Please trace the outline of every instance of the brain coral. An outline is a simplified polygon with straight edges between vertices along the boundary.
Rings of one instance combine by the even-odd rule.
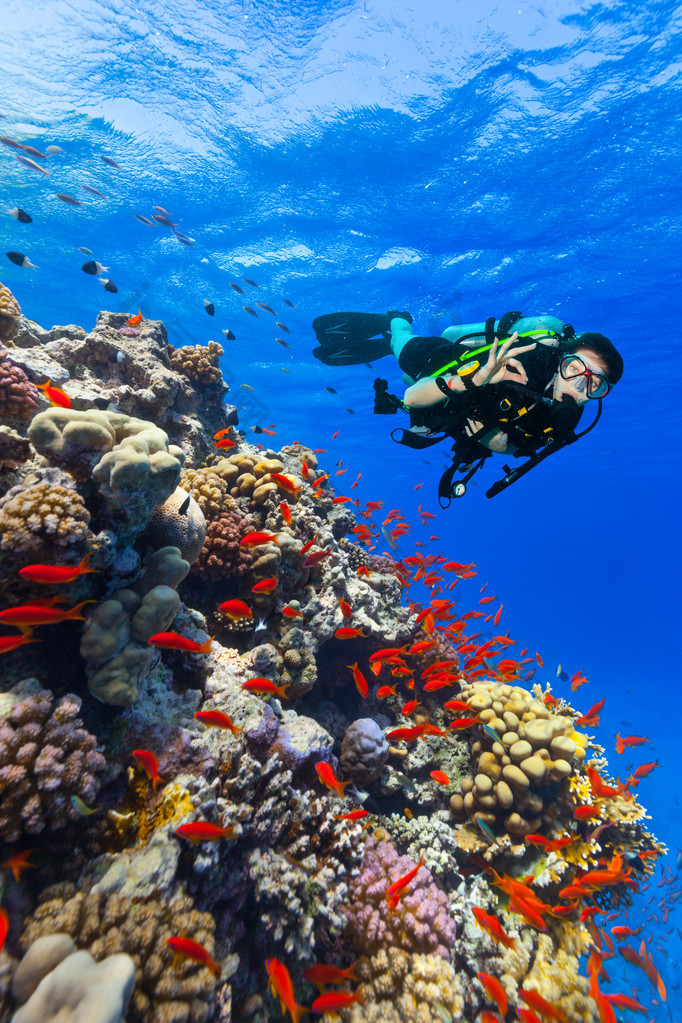
[[[360,875],[352,883],[348,911],[348,923],[347,932],[357,952],[363,955],[372,955],[391,944],[410,952],[435,953],[448,961],[455,936],[455,921],[450,915],[448,897],[435,884],[429,870],[423,865],[402,896],[397,910],[390,911],[386,897],[387,888],[416,865],[406,856],[399,856],[394,844],[384,841],[377,843],[371,838],[367,841]]]
[[[211,998],[217,982],[208,969],[188,960],[181,960],[174,968],[173,954],[165,942],[173,935],[188,936],[206,947],[210,955],[214,954],[213,936],[215,924],[210,914],[198,911],[189,897],[135,899],[94,892],[76,891],[74,885],[63,883],[44,890],[34,915],[28,918],[20,940],[21,948],[26,949],[40,936],[57,933],[67,933],[98,962],[118,953],[127,953],[135,963],[135,987],[126,1019],[127,1023],[204,1023],[211,1016]]]
[[[32,551],[43,546],[64,548],[80,544],[88,538],[90,515],[81,496],[66,473],[49,469],[39,471],[8,491],[0,501],[0,550],[17,552]]]
[[[250,551],[240,546],[240,541],[252,528],[251,523],[237,512],[225,512],[218,518],[208,523],[206,539],[199,557],[193,565],[193,571],[199,573],[202,577],[218,581],[233,576],[243,576],[251,569],[253,557]]]
[[[4,420],[16,418],[30,418],[40,406],[39,393],[36,387],[30,381],[22,369],[13,363],[6,349],[0,346],[0,417]]]
[[[105,759],[96,749],[96,738],[84,729],[78,715],[82,700],[69,693],[54,704],[53,694],[42,692],[14,703],[6,720],[0,723],[0,837],[8,841],[17,841],[23,832],[36,835],[46,827],[61,828],[70,820],[77,820],[79,815],[71,803],[71,797],[77,795],[88,804],[92,803],[100,787],[99,776],[105,765]]]
[[[202,509],[192,495],[179,485],[166,501],[154,509],[148,528],[147,533],[153,544],[158,547],[172,546],[179,549],[184,559],[191,565],[199,555],[206,537],[206,522]]]

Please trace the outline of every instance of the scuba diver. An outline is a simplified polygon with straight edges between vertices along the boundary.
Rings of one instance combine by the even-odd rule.
[[[392,439],[418,451],[452,438],[452,464],[441,477],[438,490],[439,502],[443,508],[465,493],[467,484],[494,452],[528,460],[514,468],[504,464],[505,476],[485,492],[488,498],[495,496],[552,454],[590,432],[601,417],[603,400],[623,374],[623,359],[610,340],[601,334],[589,332],[577,335],[573,327],[552,316],[524,317],[519,311],[506,312],[498,321],[492,316],[483,323],[448,327],[439,338],[414,335],[410,313],[391,311],[386,314],[334,313],[317,317],[312,324],[319,344],[312,353],[325,364],[338,366],[364,364],[392,353],[397,358],[407,388],[403,399],[388,393],[388,381],[378,377],[374,382],[376,414],[396,414],[400,409],[410,414],[410,427],[392,430]],[[575,432],[586,404],[597,402],[597,414],[586,430]]]

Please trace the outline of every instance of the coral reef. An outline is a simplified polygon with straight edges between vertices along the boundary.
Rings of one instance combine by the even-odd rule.
[[[21,368],[15,364],[6,349],[0,345],[0,416],[4,422],[25,420],[31,417],[40,406],[40,393]],[[2,323],[2,313],[0,308],[0,323]]]
[[[202,509],[193,496],[181,487],[177,487],[166,501],[155,508],[146,531],[147,539],[156,547],[172,546],[179,549],[182,556],[190,565],[196,561],[202,549],[206,536],[206,521]]]
[[[252,523],[238,512],[225,512],[207,524],[206,538],[199,556],[193,564],[193,570],[203,578],[216,581],[243,576],[251,570],[253,563],[253,556],[250,550],[239,545],[242,537],[252,530]]]
[[[61,557],[71,549],[85,550],[83,546],[90,537],[89,523],[91,517],[83,499],[69,475],[57,469],[38,470],[9,490],[0,500],[0,549],[13,555],[58,550]]]
[[[341,1013],[342,1023],[441,1023],[447,1019],[464,1019],[464,986],[454,967],[437,955],[411,954],[396,946],[390,945],[356,965],[357,974],[362,983],[363,1004],[354,1005]]]
[[[9,343],[13,340],[17,332],[19,318],[21,315],[21,309],[16,299],[10,290],[0,282],[0,341]]]
[[[72,803],[72,797],[78,797],[89,805],[95,800],[100,784],[99,779],[105,764],[105,758],[96,750],[96,738],[84,729],[78,715],[81,708],[81,699],[70,693],[56,702],[50,693],[44,692],[13,703],[5,719],[0,720],[0,836],[8,841],[17,841],[23,832],[34,835],[46,828],[57,829],[78,818],[78,813]]]
[[[221,345],[210,340],[208,346],[183,346],[177,349],[169,347],[169,353],[171,365],[176,372],[184,374],[191,382],[205,388],[219,388],[222,392],[223,382],[222,373],[219,366],[219,359],[223,356],[224,351]]]
[[[340,764],[344,777],[350,779],[360,785],[366,785],[376,780],[381,773],[389,755],[389,746],[379,725],[371,718],[356,719],[346,730],[342,742]]]

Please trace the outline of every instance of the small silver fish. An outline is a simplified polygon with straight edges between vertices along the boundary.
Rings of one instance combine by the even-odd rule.
[[[87,192],[98,197],[105,199],[107,198],[102,192],[95,188],[87,184],[83,184],[81,187]]]
[[[286,298],[282,298],[282,301],[288,306],[293,309],[297,308],[293,302]]]
[[[66,204],[74,206],[79,206],[83,205],[83,202],[65,193],[57,193],[56,197]]]
[[[388,545],[393,549],[398,549],[396,544],[389,532],[386,525],[381,525],[381,532]]]
[[[161,206],[156,206],[156,205],[152,207],[155,213],[158,214],[170,217],[172,214],[167,210]]]
[[[149,226],[155,226],[153,222],[147,218],[135,212],[134,216],[139,222]]]
[[[120,165],[114,160],[108,156],[100,155],[100,159],[107,165],[117,169],[122,169]]]
[[[39,159],[47,159],[46,154],[35,148],[31,146],[23,143],[20,147],[27,155],[31,157],[35,157]]]
[[[79,815],[86,817],[97,812],[97,808],[91,808],[87,806],[80,796],[76,795],[71,795],[70,800],[72,805]]]
[[[64,154],[65,151],[57,145],[52,144],[46,147],[46,153],[50,155],[59,155]]]
[[[260,287],[254,280],[249,277],[242,277],[242,281],[243,280],[249,285],[253,287],[258,288]]]
[[[14,153],[14,157],[19,163],[28,168],[36,171],[48,177],[50,172],[41,167],[34,161],[22,155]]]
[[[92,249],[91,251],[88,247],[82,246],[78,248],[78,251],[87,256],[92,256],[93,254]]]

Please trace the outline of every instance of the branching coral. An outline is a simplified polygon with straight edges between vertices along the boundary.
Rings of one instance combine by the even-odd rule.
[[[38,472],[24,480],[22,484],[12,487],[0,501],[0,550],[16,553],[56,547],[62,549],[77,546],[88,539],[90,515],[81,496],[67,474],[54,470],[38,470]]]
[[[169,348],[170,359],[172,368],[177,372],[184,374],[192,383],[206,387],[223,389],[223,377],[219,365],[219,359],[224,355],[224,350],[221,345],[210,340],[208,346],[183,346],[177,349]]]
[[[79,948],[87,950],[97,962],[117,953],[127,953],[135,963],[135,986],[126,1023],[203,1023],[210,1017],[210,1001],[217,982],[207,968],[185,959],[173,967],[173,954],[166,944],[168,937],[187,935],[204,946],[213,955],[214,921],[210,914],[199,912],[187,896],[178,896],[171,900],[152,898],[134,902],[131,898],[75,890],[74,885],[62,884],[46,889],[33,916],[28,918],[20,940],[22,948],[27,949],[39,936],[62,932],[71,935]]]
[[[0,340],[10,342],[16,335],[19,318],[21,314],[21,309],[18,302],[9,289],[0,282]]]
[[[240,541],[252,528],[251,523],[236,511],[223,513],[216,519],[208,523],[206,539],[200,554],[193,566],[193,571],[208,579],[217,580],[243,576],[252,568],[253,556],[250,551],[240,545]]]
[[[62,697],[55,705],[51,693],[43,692],[14,704],[6,720],[0,722],[0,836],[9,841],[16,841],[22,833],[37,834],[45,828],[62,828],[70,820],[77,820],[79,815],[71,803],[71,797],[78,796],[89,805],[93,803],[100,785],[99,778],[105,764],[104,757],[97,751],[95,738],[83,728],[78,716],[82,700],[71,694]]]
[[[348,910],[348,933],[356,951],[361,954],[372,955],[389,944],[413,952],[432,952],[448,960],[455,935],[455,923],[450,915],[447,896],[437,888],[428,869],[422,866],[400,901],[399,907],[391,911],[386,896],[387,888],[416,865],[407,856],[399,857],[396,848],[389,842],[376,842],[371,838],[366,844],[361,873],[351,886],[350,904]]]
[[[22,369],[13,363],[7,351],[0,344],[0,417],[4,421],[12,419],[28,419],[36,412],[40,405],[40,397],[37,388],[30,381]]]

